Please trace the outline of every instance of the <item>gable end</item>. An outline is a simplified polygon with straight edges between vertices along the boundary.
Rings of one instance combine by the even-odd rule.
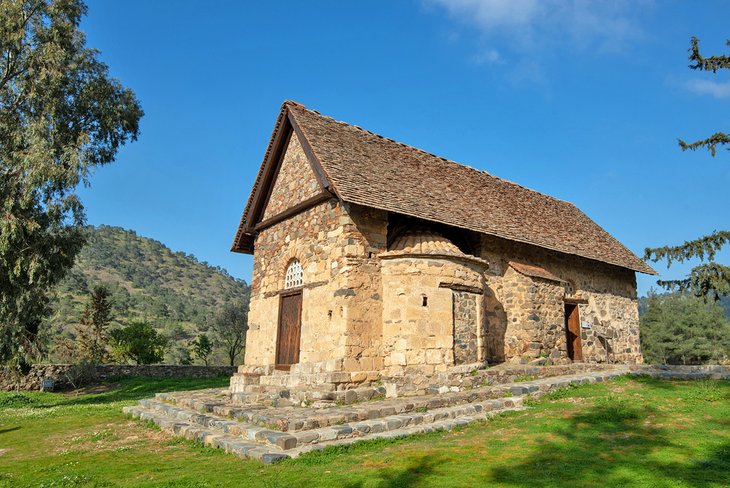
[[[250,195],[231,248],[233,252],[252,253],[256,233],[261,230],[284,220],[326,200],[336,196],[325,172],[306,138],[288,110],[288,104],[293,102],[285,102],[278,116],[272,135]],[[296,185],[303,185],[299,198],[289,199]],[[281,182],[279,176],[289,181]]]

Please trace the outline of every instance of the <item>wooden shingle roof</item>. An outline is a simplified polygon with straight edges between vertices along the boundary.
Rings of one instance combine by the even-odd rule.
[[[607,263],[645,273],[656,274],[654,270],[572,204],[540,193],[467,166],[451,161],[320,114],[294,102],[287,101],[283,104],[267,154],[268,158],[275,149],[274,142],[284,125],[290,124],[300,139],[324,188],[343,201],[424,219]],[[256,218],[253,200],[258,188],[266,181],[266,156],[240,224],[232,251],[252,250],[253,230]]]

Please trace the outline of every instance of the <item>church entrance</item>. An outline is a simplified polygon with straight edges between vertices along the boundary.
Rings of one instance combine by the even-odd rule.
[[[301,326],[302,296],[302,290],[280,295],[279,318],[276,355],[276,369],[285,370],[289,370],[291,365],[299,362]]]
[[[567,349],[568,357],[574,361],[582,361],[583,359],[581,341],[581,331],[578,305],[566,303],[565,306],[565,322],[567,345]]]

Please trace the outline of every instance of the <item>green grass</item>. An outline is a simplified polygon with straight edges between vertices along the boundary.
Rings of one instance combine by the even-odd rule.
[[[100,486],[212,487],[223,486],[344,486],[349,487],[460,486],[558,487],[569,486],[717,487],[730,485],[730,382],[705,381],[701,382],[662,381],[648,378],[620,378],[610,382],[574,387],[531,402],[531,408],[451,432],[427,434],[404,439],[384,440],[328,449],[272,466],[241,460],[210,448],[168,436],[121,415],[120,408],[157,391],[224,386],[227,380],[123,380],[119,388],[102,394],[73,397],[47,393],[20,394],[0,393],[0,487]]]

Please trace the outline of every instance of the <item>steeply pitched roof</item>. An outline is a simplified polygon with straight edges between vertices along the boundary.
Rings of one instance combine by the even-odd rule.
[[[265,184],[272,154],[276,151],[277,134],[289,126],[296,132],[323,186],[343,201],[437,222],[615,265],[644,273],[656,275],[655,271],[573,205],[464,165],[451,161],[320,114],[294,102],[287,101],[283,105],[268,149],[234,242],[233,250],[250,250],[254,234],[256,195]]]

